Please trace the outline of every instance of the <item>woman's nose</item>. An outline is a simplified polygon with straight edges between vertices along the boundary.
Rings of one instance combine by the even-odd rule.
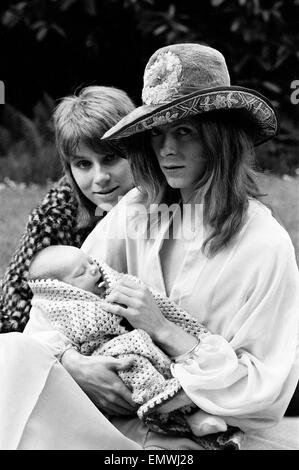
[[[177,146],[175,137],[170,134],[165,134],[161,143],[160,151],[160,155],[163,157],[165,157],[169,155],[175,155],[177,152]]]
[[[94,182],[99,185],[106,184],[110,181],[111,176],[109,173],[104,167],[99,166],[95,168]]]

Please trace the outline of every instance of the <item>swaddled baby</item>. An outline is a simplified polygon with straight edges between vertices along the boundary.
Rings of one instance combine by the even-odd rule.
[[[132,392],[132,399],[140,405],[137,414],[150,428],[158,432],[195,436],[197,441],[207,448],[220,448],[235,441],[230,439],[231,433],[226,437],[227,424],[221,419],[207,414],[200,410],[192,413],[195,406],[182,390],[180,384],[171,374],[170,367],[171,361],[165,353],[155,345],[150,337],[144,330],[131,328],[127,321],[118,316],[105,311],[105,298],[114,284],[123,276],[128,276],[138,283],[142,282],[135,277],[118,273],[104,263],[98,263],[76,247],[55,245],[40,251],[32,261],[29,271],[29,284],[33,292],[32,305],[37,305],[48,317],[55,327],[65,334],[80,353],[88,355],[105,355],[120,358],[134,358],[133,364],[128,370],[118,371],[119,376]],[[150,289],[162,313],[190,333],[197,337],[208,334],[207,330],[187,313],[182,310],[173,302]],[[212,433],[218,433],[209,438],[197,437]],[[216,441],[216,437],[220,437],[220,444]]]

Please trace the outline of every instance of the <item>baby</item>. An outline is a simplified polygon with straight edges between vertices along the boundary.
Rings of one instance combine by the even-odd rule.
[[[137,283],[142,283],[133,276],[117,273],[104,263],[99,264],[79,249],[71,246],[54,245],[44,249],[37,254],[30,265],[29,274],[29,285],[34,294],[31,305],[37,305],[48,317],[55,327],[64,333],[70,340],[78,351],[87,355],[106,355],[118,358],[127,357],[135,359],[133,365],[127,370],[118,372],[119,376],[132,392],[132,399],[140,405],[137,414],[150,428],[158,432],[189,435],[206,448],[220,448],[235,445],[235,430],[226,432],[227,426],[223,419],[209,415],[201,410],[191,414],[195,406],[183,391],[177,379],[173,378],[170,369],[171,361],[165,353],[155,345],[150,337],[144,330],[131,328],[123,318],[105,311],[105,298],[114,284],[123,276],[128,276]],[[163,314],[170,320],[175,322],[187,331],[197,337],[208,334],[206,329],[173,302],[150,289],[150,290]]]
[[[36,255],[31,263],[29,270],[29,280],[33,280],[49,278],[56,279],[92,293],[99,296],[104,297],[105,293],[104,284],[101,272],[97,264],[92,258],[87,256],[84,252],[77,248],[72,246],[54,245],[46,248],[42,250]]]

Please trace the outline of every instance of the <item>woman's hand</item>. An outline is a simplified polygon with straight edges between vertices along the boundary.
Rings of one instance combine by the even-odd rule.
[[[132,364],[133,360],[117,359],[112,357],[102,356],[84,356],[72,349],[68,349],[63,355],[61,363],[82,389],[86,393],[96,406],[111,416],[127,415],[131,415],[135,414],[138,407],[133,401],[131,397],[132,395],[130,391],[119,377],[116,371],[128,369]]]
[[[125,317],[134,328],[139,328],[144,330],[155,340],[157,331],[160,331],[168,327],[168,322],[162,314],[149,290],[145,285],[139,284],[133,280],[124,276],[112,289],[108,296],[104,299],[110,304],[105,309],[110,313]]]

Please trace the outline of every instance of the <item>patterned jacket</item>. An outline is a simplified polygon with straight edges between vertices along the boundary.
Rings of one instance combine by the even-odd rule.
[[[51,245],[58,244],[69,245],[80,247],[86,237],[93,227],[79,230],[77,226],[78,205],[73,192],[67,181],[63,178],[51,188],[44,198],[41,204],[31,212],[24,232],[11,260],[2,280],[2,292],[0,289],[0,333],[15,331],[22,332],[29,318],[32,294],[27,282],[28,270],[31,261],[34,255],[41,249]]]

